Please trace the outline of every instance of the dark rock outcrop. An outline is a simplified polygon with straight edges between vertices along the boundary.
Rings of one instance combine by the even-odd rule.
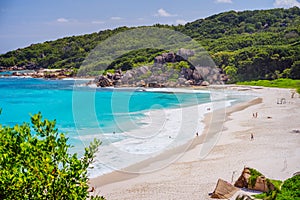
[[[107,87],[121,85],[123,84],[121,80],[123,76],[122,73],[123,72],[119,69],[120,70],[116,70],[114,74],[108,73],[106,75],[102,75],[98,76],[90,83],[87,84],[92,84],[92,83],[96,84],[97,87]],[[130,71],[128,71],[124,74],[128,77],[126,78],[129,79],[133,76],[130,73]]]
[[[147,87],[174,87],[201,86],[207,86],[211,84],[222,84],[228,77],[222,74],[220,69],[216,67],[200,66],[192,66],[191,63],[189,68],[182,67],[181,69],[174,67],[170,67],[170,63],[175,63],[183,60],[188,58],[189,56],[193,56],[194,52],[192,50],[184,49],[179,49],[176,55],[174,52],[164,53],[155,57],[153,66],[143,66],[129,70],[122,74],[121,70],[117,70],[114,74],[107,73],[105,76],[103,75],[97,77],[94,82],[98,87],[119,86]]]
[[[96,77],[95,80],[94,80],[98,88],[99,87],[106,87],[113,86],[113,81],[107,76],[99,75],[101,76]]]
[[[167,62],[174,62],[178,61],[176,59],[176,54],[174,52],[171,52],[167,53],[162,53],[162,55],[156,56],[154,59],[154,64],[157,65],[161,65]]]

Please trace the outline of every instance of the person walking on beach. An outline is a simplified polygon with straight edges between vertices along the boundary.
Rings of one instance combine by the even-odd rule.
[[[252,132],[250,138],[251,141],[254,140],[254,136]]]
[[[253,118],[257,118],[258,116],[258,112],[256,112],[252,114],[253,116]]]

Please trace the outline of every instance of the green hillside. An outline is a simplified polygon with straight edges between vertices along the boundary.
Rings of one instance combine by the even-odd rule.
[[[169,28],[183,33],[198,41],[209,53],[215,62],[226,74],[230,75],[230,82],[264,79],[270,80],[280,78],[286,78],[300,79],[300,9],[296,7],[288,9],[280,9],[247,11],[239,12],[231,11],[218,14],[183,25],[174,26],[154,24],[154,27],[158,27]],[[79,68],[89,52],[102,41],[113,35],[134,28],[123,27],[112,30],[107,30],[80,36],[74,36],[32,45],[23,49],[19,49],[0,55],[0,65],[2,68],[9,67],[16,65],[28,68]],[[130,69],[139,65],[153,62],[155,55],[157,55],[162,51],[156,50],[143,49],[129,54],[109,64],[109,69]],[[93,67],[97,72],[97,66]],[[134,56],[138,54],[138,58]]]

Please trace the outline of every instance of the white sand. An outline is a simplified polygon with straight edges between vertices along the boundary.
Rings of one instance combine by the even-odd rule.
[[[121,172],[114,172],[91,180],[91,186],[96,188],[95,194],[99,194],[104,196],[108,199],[177,199],[211,199],[208,194],[213,191],[218,179],[221,178],[229,182],[236,180],[241,173],[244,166],[255,168],[271,179],[278,179],[283,180],[291,177],[293,173],[300,171],[300,133],[294,133],[293,130],[300,130],[300,98],[295,98],[291,99],[291,93],[289,89],[260,88],[251,87],[252,91],[258,94],[260,98],[250,102],[237,105],[227,110],[227,116],[220,136],[211,152],[203,160],[199,157],[205,135],[200,136],[195,138],[190,148],[180,159],[163,169],[150,173],[144,173],[128,174]],[[183,151],[180,147],[169,151],[157,157],[131,167],[137,170],[147,168],[154,168],[159,164],[160,160],[169,158]],[[203,134],[210,135],[219,130],[214,130],[214,124],[209,124],[211,115],[207,115],[205,121],[207,127]],[[244,87],[228,86],[228,89],[237,90],[248,90],[250,87]],[[286,98],[286,104],[277,104],[277,98]],[[258,113],[258,118],[253,118],[252,113]],[[251,132],[254,136],[254,140],[250,140]],[[219,121],[214,123],[223,123],[221,116]]]

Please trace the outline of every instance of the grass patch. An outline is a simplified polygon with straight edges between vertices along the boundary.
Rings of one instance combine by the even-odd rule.
[[[249,168],[251,175],[249,178],[249,183],[253,188],[256,182],[257,178],[258,177],[262,175],[259,171],[255,170],[257,169]]]
[[[280,191],[281,186],[283,183],[283,181],[279,180],[267,179],[269,185],[269,183],[272,183],[274,185],[275,189],[274,191],[266,192],[260,194],[254,195],[252,196],[255,197],[256,199],[271,200],[276,199],[276,197]]]
[[[292,88],[296,89],[296,90],[300,95],[300,80],[286,79],[280,78],[282,79],[270,80],[260,80],[254,81],[238,82],[237,85],[244,85],[259,86],[270,87],[287,88]]]
[[[270,182],[273,183],[276,189],[267,193],[263,193],[255,195],[252,196],[256,198],[256,199],[271,200],[299,200],[300,198],[300,189],[299,191],[300,185],[300,175],[298,175],[288,179],[283,182],[278,180],[273,180],[269,179]]]

